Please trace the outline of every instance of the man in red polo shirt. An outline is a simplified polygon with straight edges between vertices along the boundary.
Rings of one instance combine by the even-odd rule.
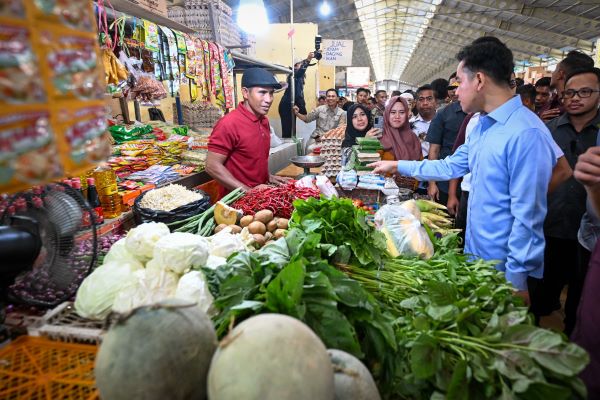
[[[237,108],[219,120],[215,126],[209,140],[206,170],[221,186],[220,192],[221,196],[236,188],[241,188],[245,190],[264,184],[281,184],[290,179],[269,174],[268,163],[270,144],[270,125],[266,116],[272,104],[274,96],[274,90],[282,87],[271,73],[261,68],[250,68],[245,71],[242,78],[242,93],[244,101],[238,104]]]

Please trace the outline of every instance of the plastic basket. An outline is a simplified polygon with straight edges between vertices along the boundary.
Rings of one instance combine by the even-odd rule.
[[[47,339],[28,336],[22,336],[0,350],[0,398],[4,400],[45,400],[49,399],[72,400],[90,400],[99,398],[94,379],[94,365],[97,347],[92,345],[70,344],[52,341]]]
[[[65,302],[55,308],[44,317],[41,325],[36,330],[36,334],[55,340],[59,340],[65,342],[70,342],[98,344],[102,341],[102,337],[105,332],[103,322],[86,319],[79,316],[76,312],[71,302]]]

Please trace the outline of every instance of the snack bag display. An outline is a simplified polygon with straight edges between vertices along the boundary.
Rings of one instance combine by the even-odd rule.
[[[50,122],[50,114],[44,109],[40,110],[0,115],[0,188],[13,182],[18,181],[30,184],[37,184],[61,176],[61,170],[54,136]]]
[[[45,90],[43,86],[43,82],[40,78],[39,63],[32,47],[29,30],[23,27],[0,24],[0,102],[21,104],[41,102],[45,101],[46,95]]]
[[[106,129],[105,77],[94,25],[92,2],[87,0],[2,0],[0,7],[0,193],[19,191],[31,186],[59,178],[66,173],[77,175],[109,156],[111,151],[109,136]]]

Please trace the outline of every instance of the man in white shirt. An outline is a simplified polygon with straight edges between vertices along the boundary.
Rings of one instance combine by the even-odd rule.
[[[430,124],[436,113],[436,102],[433,89],[430,85],[424,85],[419,88],[416,93],[417,97],[417,108],[418,114],[410,119],[411,127],[413,131],[419,138],[421,142],[423,157],[427,158],[429,150],[429,143],[425,140]]]

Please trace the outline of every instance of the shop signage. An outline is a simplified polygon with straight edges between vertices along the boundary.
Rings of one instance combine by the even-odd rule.
[[[346,74],[346,86],[350,88],[367,87],[369,86],[370,78],[370,67],[348,67]]]
[[[353,40],[343,40],[323,39],[321,47],[323,57],[321,61],[324,65],[341,66],[352,66]]]

